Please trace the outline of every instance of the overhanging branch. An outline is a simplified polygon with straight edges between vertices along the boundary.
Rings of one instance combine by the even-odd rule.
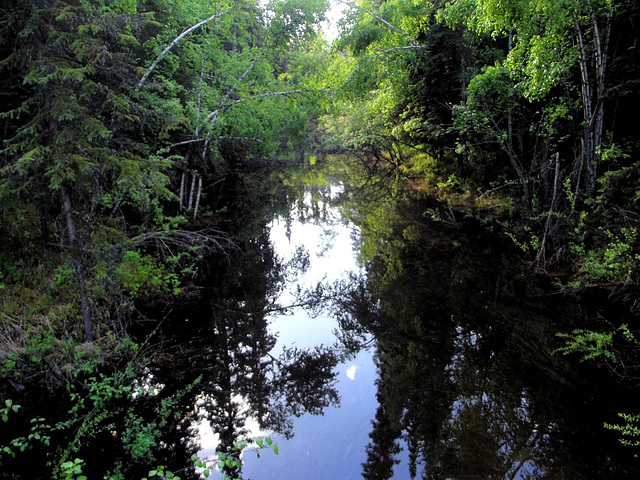
[[[171,42],[156,58],[141,78],[135,88],[135,92],[139,91],[142,86],[160,61],[177,43],[193,31],[206,24],[228,13],[228,11],[222,11],[212,15],[206,19],[199,22],[186,29]]]

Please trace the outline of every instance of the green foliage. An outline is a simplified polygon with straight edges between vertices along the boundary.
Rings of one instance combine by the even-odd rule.
[[[123,257],[123,260],[119,268],[119,275],[123,290],[133,298],[143,295],[159,295],[164,294],[175,295],[179,293],[179,280],[177,275],[171,272],[155,258],[150,255],[142,254],[138,251],[126,251]]]
[[[585,361],[600,358],[616,363],[618,360],[615,354],[612,350],[613,340],[613,332],[604,333],[579,329],[575,329],[571,334],[558,334],[559,337],[566,340],[565,346],[555,351],[567,355],[576,353],[581,355],[581,361]]]
[[[448,4],[439,14],[451,27],[462,23],[475,32],[491,35],[495,38],[506,37],[511,33],[514,39],[514,46],[508,53],[505,64],[511,75],[520,85],[526,98],[533,100],[543,98],[554,85],[563,80],[566,73],[577,61],[577,53],[566,33],[567,26],[572,25],[576,13],[580,14],[588,2],[565,2],[552,0],[539,2],[527,1],[512,2],[503,0],[480,1],[472,0],[459,0]]]
[[[627,368],[623,356],[623,350],[620,345],[630,346],[635,349],[640,343],[634,334],[626,324],[623,324],[614,331],[599,332],[590,330],[576,329],[570,334],[559,333],[557,336],[565,340],[565,345],[554,352],[565,355],[576,354],[580,355],[580,361],[583,362],[589,360],[603,360],[610,365],[622,364],[623,371],[620,373],[623,377],[629,373],[623,370]]]
[[[84,475],[80,475],[82,472],[82,467],[85,461],[77,458],[72,461],[67,461],[61,464],[61,477],[65,480],[85,480],[88,478]]]
[[[581,362],[589,360],[604,360],[608,363],[615,364],[622,364],[622,369],[617,373],[624,378],[629,374],[627,367],[621,357],[621,352],[614,347],[614,338],[617,336],[636,349],[640,344],[636,336],[626,324],[622,324],[616,331],[608,332],[599,332],[584,330],[575,330],[570,334],[557,334],[566,341],[565,346],[555,350],[563,355],[574,354],[580,354]],[[617,432],[620,436],[619,442],[628,447],[640,447],[640,442],[637,438],[640,434],[640,429],[637,424],[640,420],[640,415],[619,412],[618,415],[625,423],[603,423],[606,429]]]
[[[8,400],[5,400],[5,405],[4,407],[0,409],[0,415],[2,419],[5,423],[9,421],[9,412],[12,412],[17,413],[21,406],[13,403],[14,402],[10,399],[6,399]]]
[[[637,227],[621,227],[618,232],[600,228],[595,231],[600,234],[591,242],[599,242],[595,246],[589,249],[585,247],[584,228],[586,215],[583,211],[580,216],[580,223],[576,230],[578,234],[572,248],[573,253],[577,255],[582,269],[582,276],[584,283],[588,284],[612,282],[617,283],[633,283],[637,281],[637,273],[640,262],[640,256],[637,252]]]
[[[620,412],[618,415],[625,423],[619,424],[614,423],[612,424],[605,422],[604,424],[605,428],[617,432],[621,435],[619,442],[628,447],[636,447],[640,446],[640,440],[636,438],[640,436],[640,415],[636,414],[629,414]]]
[[[154,469],[149,471],[148,476],[149,478],[158,477],[164,479],[180,480],[179,476],[174,475],[174,473],[168,470],[166,470],[165,466],[161,465]],[[145,476],[142,480],[148,480]]]
[[[215,469],[223,473],[221,477],[225,480],[239,480],[240,477],[228,472],[240,472],[242,467],[242,462],[240,456],[243,452],[254,451],[259,459],[261,450],[271,449],[277,455],[279,454],[278,445],[274,443],[271,437],[266,436],[264,437],[256,437],[250,440],[243,440],[235,442],[230,453],[218,451],[216,458],[212,460],[205,459],[201,460],[194,454],[191,458],[197,468],[202,469],[201,475],[208,479]]]

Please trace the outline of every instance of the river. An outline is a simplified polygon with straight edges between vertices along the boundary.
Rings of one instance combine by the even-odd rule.
[[[452,215],[433,199],[390,180],[363,189],[328,177],[319,169],[282,177],[290,187],[287,209],[270,217],[264,228],[265,240],[282,264],[295,264],[300,255],[307,258],[304,274],[284,278],[274,302],[284,305],[295,303],[296,292],[321,282],[325,287],[321,304],[266,316],[269,334],[278,337],[271,354],[280,355],[284,346],[311,350],[317,345],[333,345],[332,350],[342,352],[333,369],[336,378],[323,377],[338,393],[341,403],[326,402],[321,412],[296,410],[291,426],[292,438],[268,428],[245,432],[246,436],[270,435],[279,445],[279,454],[247,452],[244,456],[244,478],[262,479],[441,478],[636,478],[631,450],[621,448],[615,433],[603,427],[604,422],[615,423],[616,413],[628,407],[629,390],[613,381],[606,370],[557,353],[564,341],[556,335],[616,313],[606,293],[594,289],[587,297],[563,292],[546,279],[536,278],[521,251],[507,236],[494,234],[481,220]],[[204,443],[200,455],[212,454],[216,442]]]

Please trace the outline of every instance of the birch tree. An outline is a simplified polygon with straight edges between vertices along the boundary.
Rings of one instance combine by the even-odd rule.
[[[615,12],[615,0],[540,1],[511,2],[500,0],[458,0],[451,3],[444,11],[444,15],[451,23],[463,22],[472,30],[498,37],[513,36],[513,46],[508,53],[505,62],[511,73],[512,78],[522,86],[524,97],[531,102],[543,99],[552,89],[561,85],[568,86],[574,66],[580,69],[580,97],[583,131],[578,154],[571,171],[577,186],[583,180],[588,194],[593,195],[598,175],[598,163],[603,140],[604,108],[611,28]]]

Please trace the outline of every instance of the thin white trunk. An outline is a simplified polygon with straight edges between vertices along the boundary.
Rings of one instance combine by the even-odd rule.
[[[208,146],[211,138],[208,134],[204,140],[204,143],[202,151],[201,156],[202,161],[205,162],[208,149]]]
[[[398,33],[410,41],[414,45],[418,45],[415,39],[399,28],[389,22],[369,9],[355,5],[347,1],[343,0],[337,0],[338,2],[343,4],[351,8],[364,11],[365,12],[372,16],[377,20],[384,24],[389,29]]]
[[[427,49],[428,47],[421,45],[411,45],[409,46],[401,46],[393,47],[380,51],[375,55],[374,55],[370,58],[376,58],[383,55],[396,51],[402,50],[419,49]]]
[[[321,92],[325,89],[318,90],[306,89],[297,89],[286,91],[279,91],[267,92],[259,94],[252,95],[241,99],[235,100],[232,104],[234,105],[242,103],[250,100],[267,97],[278,96],[286,96],[295,94],[315,91],[316,92]]]
[[[546,243],[551,226],[553,216],[556,209],[557,199],[557,195],[560,184],[560,168],[559,153],[556,153],[555,158],[555,171],[553,195],[545,223],[544,231],[542,240],[536,256],[536,262],[539,266],[545,261],[546,253]]]
[[[240,83],[244,81],[247,76],[255,67],[257,63],[262,57],[264,53],[261,53],[251,64],[245,71],[241,76],[235,83],[227,92],[223,98],[220,102],[217,109],[209,114],[206,119],[205,122],[215,123],[216,120],[227,101]]]
[[[198,139],[199,131],[199,125],[201,110],[201,102],[203,81],[206,59],[207,58],[203,58],[202,63],[199,80],[199,85],[198,85],[196,117],[194,133],[194,137]]]
[[[596,95],[597,101],[593,128],[594,130],[594,146],[597,156],[602,143],[602,136],[604,120],[604,106],[603,99],[605,95],[606,72],[608,51],[613,13],[613,0],[610,2],[610,9],[607,16],[604,34],[604,39],[601,35],[599,25],[596,16],[592,14],[591,18],[594,31],[594,39],[596,47]]]
[[[507,122],[508,148],[513,152],[513,116],[511,112],[511,107],[507,116]],[[513,44],[513,33],[510,29],[508,39],[508,51],[511,52]]]
[[[192,211],[196,182],[198,175],[196,172],[193,172],[192,175],[192,181],[190,193],[188,206],[187,211],[190,212]]]
[[[223,11],[214,14],[209,17],[186,29],[171,42],[156,58],[151,65],[146,71],[137,84],[135,88],[136,93],[140,89],[157,65],[167,53],[185,37],[192,32],[202,26],[226,14],[229,11]]]
[[[582,29],[576,16],[573,16],[578,45],[579,59],[582,81],[581,89],[582,97],[584,121],[584,128],[582,144],[582,154],[581,165],[583,164],[586,169],[587,179],[587,190],[590,192],[594,191],[596,174],[594,164],[595,146],[593,126],[593,103],[594,97],[590,81],[587,51],[583,36]]]
[[[227,92],[220,102],[216,110],[210,113],[204,121],[209,123],[214,124],[226,103],[239,84],[240,84],[255,67],[264,54],[264,52],[259,55],[256,58],[235,83]],[[211,136],[207,133],[202,152],[202,160],[205,161]]]
[[[186,180],[186,172],[183,171],[182,173],[180,190],[179,199],[180,205],[179,203],[179,208],[180,212],[183,210],[184,206],[184,196]]]
[[[196,197],[195,206],[194,208],[193,219],[196,219],[197,217],[198,210],[201,197],[202,185],[202,178],[203,177],[199,176],[198,181],[198,189]]]
[[[76,232],[75,225],[73,218],[70,198],[65,188],[61,187],[61,194],[64,214],[66,222],[70,248],[75,270],[81,304],[81,312],[83,320],[85,336],[88,342],[93,342],[94,338],[93,330],[93,326],[90,309],[89,301],[82,264],[81,254],[77,246]]]

